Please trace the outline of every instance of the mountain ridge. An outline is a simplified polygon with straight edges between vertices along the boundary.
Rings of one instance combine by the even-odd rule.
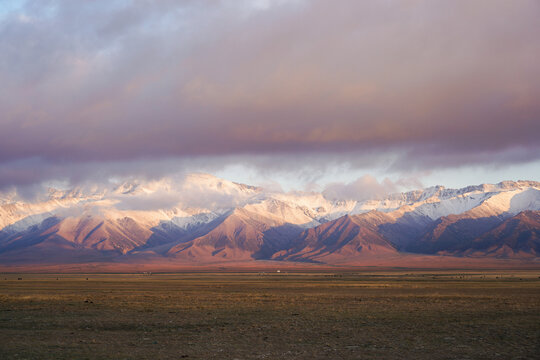
[[[73,189],[48,189],[33,201],[25,201],[13,194],[1,194],[0,213],[0,263],[55,263],[105,259],[139,261],[145,257],[181,262],[206,263],[253,261],[307,262],[325,264],[361,264],[377,259],[397,257],[410,253],[429,256],[484,257],[538,260],[539,245],[537,216],[540,209],[540,182],[525,180],[476,185],[453,190],[438,186],[359,201],[352,199],[327,199],[322,192],[275,192],[259,187],[236,183],[205,174],[190,174],[181,178],[144,181],[133,180],[106,186],[91,185]]]

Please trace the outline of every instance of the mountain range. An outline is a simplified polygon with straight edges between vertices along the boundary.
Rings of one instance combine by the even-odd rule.
[[[191,174],[182,177],[143,181],[118,182],[113,185],[87,185],[72,189],[50,188],[27,199],[14,192],[0,193],[0,266],[83,264],[163,264],[193,267],[211,264],[280,264],[344,266],[409,266],[418,267],[444,263],[453,266],[478,263],[496,267],[500,264],[525,264],[536,267],[540,266],[540,183],[533,181],[510,181],[451,189],[438,186],[371,199],[336,199],[319,192],[282,192],[236,183],[205,174]]]

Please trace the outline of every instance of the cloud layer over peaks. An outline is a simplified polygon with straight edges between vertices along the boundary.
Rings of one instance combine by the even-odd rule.
[[[540,159],[540,82],[539,1],[352,1],[170,1],[150,2],[128,1],[85,2],[31,0],[0,10],[0,164],[16,184],[33,175],[27,163],[55,164],[106,163],[139,160],[223,156],[326,154],[392,154],[400,168],[534,161]]]

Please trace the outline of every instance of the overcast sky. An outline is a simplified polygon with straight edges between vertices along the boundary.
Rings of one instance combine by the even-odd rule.
[[[205,171],[238,181],[281,185],[284,189],[319,189],[335,182],[360,185],[378,184],[380,191],[440,184],[454,186],[523,178],[540,181],[540,2],[535,0],[436,1],[281,0],[105,1],[5,1],[0,1],[0,189],[60,181],[75,182],[133,176],[152,178],[178,172]]]

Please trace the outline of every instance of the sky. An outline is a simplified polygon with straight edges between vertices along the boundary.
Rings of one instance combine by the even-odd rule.
[[[387,192],[436,185],[454,187],[519,179],[540,180],[540,14],[539,0],[484,0],[462,1],[418,0],[386,1],[266,0],[106,1],[0,0],[0,190],[29,188],[52,183],[70,184],[124,178],[157,178],[177,173],[206,172],[235,181],[290,190],[340,190]]]

